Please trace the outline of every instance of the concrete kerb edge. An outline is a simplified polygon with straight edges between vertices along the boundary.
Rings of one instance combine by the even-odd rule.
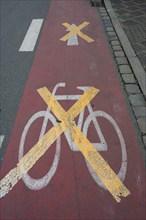
[[[117,17],[115,14],[115,13],[109,0],[103,0],[105,7],[109,15],[114,27],[118,37],[126,55],[128,60],[130,64],[134,74],[145,97],[146,97],[146,73],[144,69],[134,51],[124,31],[121,26]]]
[[[138,117],[135,108],[130,99],[130,94],[140,94],[144,97],[143,91],[142,90],[131,66],[131,64],[128,58],[134,59],[132,57],[136,57],[135,53],[129,42],[130,47],[131,47],[129,51],[128,49],[129,57],[126,54],[120,39],[111,20],[111,18],[107,9],[103,3],[103,6],[100,6],[100,9],[99,9],[101,17],[105,30],[107,38],[109,42],[110,47],[114,56],[115,66],[116,67],[118,72],[119,72],[119,78],[121,82],[121,86],[123,89],[123,95],[125,96],[125,100],[127,104],[130,114],[131,112],[131,117],[135,130],[137,134],[137,138],[139,142],[139,149],[141,153],[145,166],[146,168],[146,143],[143,138],[146,138],[146,134],[143,134],[142,130],[138,124],[138,120],[141,116],[144,119],[146,116],[142,116],[140,112]],[[126,85],[132,85],[137,86],[138,91],[136,92],[132,90],[132,93],[128,92],[126,88]],[[112,39],[109,35],[108,31],[112,31],[116,33],[117,39],[118,40]],[[110,19],[111,22],[107,24],[107,22],[104,18],[105,15],[109,17],[108,20]],[[120,50],[118,46],[118,48],[114,48],[114,44],[120,46],[121,44]],[[139,107],[141,108],[146,108],[146,104],[144,99],[144,105],[145,107]],[[131,80],[129,82],[125,79],[122,77],[128,77],[128,81],[129,80]],[[115,52],[119,52],[121,54],[117,55],[116,56]],[[128,41],[129,41],[126,35],[123,30],[124,34]],[[116,18],[116,23],[118,23],[118,18]],[[120,67],[125,67],[122,71]],[[125,74],[125,69],[126,71],[129,74]],[[130,68],[132,69],[132,73],[131,70],[129,73]],[[130,78],[129,77],[132,77],[134,81]],[[139,59],[137,59],[139,63],[140,63]],[[137,68],[139,68],[138,65]],[[144,111],[143,113],[146,111],[142,110]]]

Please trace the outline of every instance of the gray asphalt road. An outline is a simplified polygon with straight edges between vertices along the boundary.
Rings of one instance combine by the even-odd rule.
[[[4,140],[1,147],[0,152],[0,165],[2,162],[2,160],[7,147],[12,128],[17,112],[25,86],[28,77],[29,71],[31,67],[39,39],[39,37],[34,52],[19,52],[20,47],[32,20],[33,19],[46,18],[51,0],[5,0],[1,0],[1,14],[0,12],[1,20],[1,39],[0,48],[1,52],[0,63],[0,77],[1,81],[0,85],[1,89],[0,102],[0,135],[4,135]]]

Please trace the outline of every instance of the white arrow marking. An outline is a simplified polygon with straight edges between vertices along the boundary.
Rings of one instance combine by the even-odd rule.
[[[67,42],[67,46],[70,46],[79,45],[78,40],[77,34],[75,34],[73,35],[69,38]],[[72,24],[72,29],[70,29],[70,28],[66,30],[69,31],[70,31],[74,28],[78,27],[74,24]]]

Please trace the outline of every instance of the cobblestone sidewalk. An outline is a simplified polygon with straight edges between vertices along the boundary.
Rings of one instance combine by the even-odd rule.
[[[137,130],[137,134],[139,139],[141,143],[140,146],[140,150],[142,154],[144,160],[146,160],[146,157],[145,159],[146,151],[146,105],[145,98],[138,81],[129,62],[129,60],[122,46],[122,44],[117,34],[114,26],[111,19],[110,14],[113,9],[103,5],[97,4],[99,5],[96,5],[99,9],[101,17],[102,20],[106,31],[109,43],[113,52],[113,55],[116,62],[118,71],[120,76],[123,87],[123,88],[126,92],[131,108],[130,112],[132,113],[133,111],[133,121]],[[118,2],[126,2],[125,0],[119,1],[113,0],[111,1]],[[144,41],[141,41],[142,46]],[[132,0],[128,0],[127,2],[129,2]],[[134,44],[138,43],[134,41]]]
[[[134,50],[145,70],[146,72],[146,0],[110,0],[110,1],[115,12],[126,34],[127,35]]]

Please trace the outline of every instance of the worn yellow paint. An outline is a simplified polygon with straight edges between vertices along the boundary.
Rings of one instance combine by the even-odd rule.
[[[69,113],[65,111],[46,88],[39,89],[38,91],[40,95],[54,114],[61,122],[60,124],[63,130],[66,130],[70,135],[72,140],[76,145],[87,160],[96,173],[102,181],[112,195],[116,200],[117,202],[121,202],[120,196],[126,197],[130,194],[129,190],[126,188],[119,178],[109,166],[99,153],[75,124],[74,119],[76,116],[77,109],[79,108],[83,109],[86,104],[87,103],[90,96],[93,92],[96,89],[91,87],[90,89],[91,89],[90,93],[85,96],[81,96],[82,100],[79,104],[77,103],[72,107],[70,112]]]
[[[24,173],[28,172],[31,168],[37,161],[46,151],[57,138],[66,130],[70,135],[72,140],[76,145],[87,160],[96,173],[112,195],[116,199],[117,203],[121,201],[120,196],[127,197],[130,193],[128,189],[127,189],[118,177],[94,147],[80,130],[76,125],[74,119],[85,107],[93,98],[93,97],[100,91],[92,87],[87,90],[80,98],[70,109],[70,110],[66,112],[52,95],[46,87],[45,87],[38,90],[40,95],[60,122],[47,132],[39,142],[21,159],[16,168],[12,169],[4,178],[1,182],[2,190],[9,191],[6,187],[11,188],[17,183]]]
[[[31,149],[19,162],[16,167],[9,171],[9,172],[0,182],[0,189],[1,197],[5,196],[17,183],[22,177],[23,173],[27,173],[39,159],[48,149],[54,142],[64,131],[65,127],[61,126],[62,123],[58,123],[48,131]],[[71,116],[71,121],[79,114],[94,97],[94,96],[100,91],[94,88],[89,88],[66,113],[69,116]],[[64,115],[64,111],[60,105],[54,98],[50,92],[45,88],[38,90],[39,92],[44,90],[45,94],[43,94],[44,100],[46,97],[46,101],[49,101],[49,105],[52,111],[56,113],[56,110],[60,112],[60,113]],[[66,118],[63,119],[66,120]],[[55,104],[55,109],[54,107]]]
[[[75,28],[73,28],[70,24],[66,23],[63,23],[63,25],[67,28],[71,30],[71,31],[59,40],[64,41],[65,41],[69,39],[69,38],[75,34],[79,35],[79,36],[85,40],[90,43],[93,42],[94,42],[94,40],[88,36],[82,33],[81,30],[89,24],[89,22],[85,22],[83,23],[77,27]]]

